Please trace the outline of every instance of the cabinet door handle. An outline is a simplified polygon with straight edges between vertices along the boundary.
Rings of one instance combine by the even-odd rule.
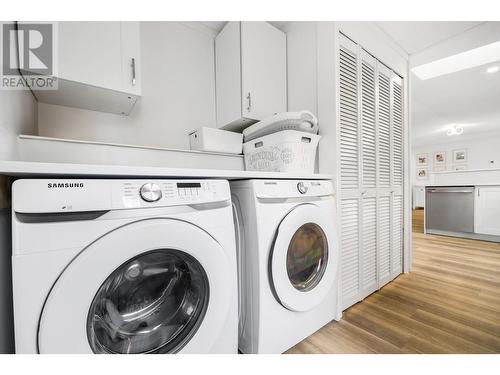
[[[251,94],[249,91],[246,97],[247,101],[247,111],[250,112],[251,110]]]
[[[131,59],[132,77],[132,85],[136,86],[136,69],[135,58],[133,58]]]
[[[477,196],[480,197],[480,188],[477,188],[477,194],[478,192]]]

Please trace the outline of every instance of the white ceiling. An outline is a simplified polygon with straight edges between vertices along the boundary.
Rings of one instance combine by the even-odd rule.
[[[202,24],[206,27],[212,30],[217,34],[220,32],[227,22],[228,21],[203,21],[199,22]],[[286,22],[287,21],[270,21],[268,22],[276,27],[276,28],[281,29],[285,26]]]
[[[420,80],[416,75],[412,74],[411,100],[412,142],[414,146],[429,144],[435,144],[460,140],[460,142],[466,141],[469,137],[495,136],[500,138],[500,72],[494,73],[486,73],[487,68],[496,65],[500,66],[500,60],[492,63],[426,80]],[[439,40],[443,41],[453,36],[452,33],[464,33],[472,27],[478,26],[476,22],[398,22],[389,24],[388,28],[393,33],[399,30],[398,41],[409,52],[421,52],[424,45],[439,48]],[[464,134],[457,136],[446,136],[446,130],[455,124],[464,127]]]
[[[487,66],[500,65],[500,60],[494,63],[435,78],[422,81],[413,74],[412,85],[411,108],[413,141],[414,145],[429,143],[437,143],[449,141],[453,137],[446,136],[446,129],[453,124],[461,125],[464,129],[464,134],[456,137],[465,138],[483,133],[500,132],[500,72],[494,73],[486,73]]]
[[[407,22],[401,21],[376,22],[376,24],[398,44],[402,48],[409,54],[419,52],[431,46],[474,27],[483,22],[434,22],[412,21]],[[217,35],[228,21],[200,21],[199,23],[212,31]],[[268,21],[279,29],[283,29],[288,21]]]
[[[387,34],[402,48],[409,54],[413,54],[421,51],[447,39],[464,32],[482,23],[483,22],[452,22],[402,21],[389,21],[385,22],[376,22],[379,27]]]

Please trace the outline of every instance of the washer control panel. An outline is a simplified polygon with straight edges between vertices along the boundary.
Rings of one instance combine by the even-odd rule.
[[[13,183],[13,209],[20,213],[47,213],[87,211],[177,206],[230,201],[230,192],[228,180],[205,180],[167,179],[130,179],[126,180],[116,179],[19,179]]]
[[[227,181],[215,180],[168,180],[136,181],[130,180],[122,183],[122,194],[121,199],[126,207],[149,207],[188,204],[194,204],[214,202],[229,199],[230,195]]]

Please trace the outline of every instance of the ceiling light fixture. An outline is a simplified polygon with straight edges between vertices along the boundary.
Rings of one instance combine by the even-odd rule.
[[[487,69],[487,73],[494,73],[499,71],[500,70],[499,66],[492,66],[488,68]]]
[[[446,134],[449,136],[457,135],[461,135],[463,132],[463,127],[461,126],[453,125],[453,126],[448,129],[447,128]]]
[[[500,61],[500,41],[492,43],[441,59],[412,68],[412,72],[422,80],[425,80],[456,72],[490,63]]]

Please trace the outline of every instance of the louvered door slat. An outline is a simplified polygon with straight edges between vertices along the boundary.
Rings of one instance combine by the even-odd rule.
[[[363,60],[362,65],[361,92],[361,99],[362,153],[362,188],[376,188],[376,183],[376,126],[375,113],[376,109],[375,96],[376,84],[374,63]]]
[[[362,199],[362,254],[361,252],[363,270],[361,279],[363,295],[367,295],[376,290],[378,285],[377,274],[377,204],[375,196]]]
[[[390,187],[391,181],[391,159],[390,136],[391,132],[390,119],[390,77],[383,71],[379,71],[378,76],[378,150],[379,148],[378,157],[379,176],[378,187]]]
[[[341,47],[340,52],[340,159],[341,165],[340,169],[341,173],[341,189],[356,189],[359,185],[359,143],[358,138],[359,134],[358,127],[358,84],[357,61],[357,56],[346,48]]]
[[[393,185],[401,187],[403,183],[403,117],[402,86],[399,81],[399,77],[395,77],[392,83],[393,94],[392,117],[392,129],[393,151]]]
[[[403,196],[399,195],[393,196],[392,209],[392,218],[391,239],[392,243],[391,254],[391,269],[392,279],[398,275],[402,272],[402,260],[403,238]]]
[[[378,263],[379,261],[378,270],[379,273],[378,278],[379,286],[381,286],[390,280],[391,274],[391,229],[391,221],[390,200],[390,196],[383,196],[378,198]]]
[[[355,301],[359,293],[359,206],[358,199],[343,199],[341,205],[341,256],[342,262],[341,267],[342,271],[341,275],[342,281],[342,301],[343,307],[347,307]]]

